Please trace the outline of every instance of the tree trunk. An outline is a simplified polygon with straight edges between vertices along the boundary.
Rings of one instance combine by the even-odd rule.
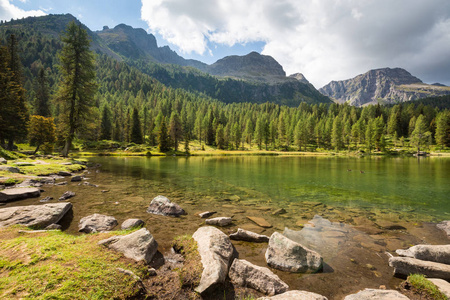
[[[14,139],[12,138],[11,137],[8,141],[7,150],[12,151],[14,150]]]
[[[36,148],[33,154],[34,155],[37,153],[41,144],[39,143],[38,143]]]

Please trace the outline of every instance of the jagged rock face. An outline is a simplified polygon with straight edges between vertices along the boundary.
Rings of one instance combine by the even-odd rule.
[[[212,75],[225,76],[245,77],[260,76],[280,76],[285,77],[286,75],[282,67],[275,59],[270,56],[262,55],[256,52],[252,52],[244,56],[236,56],[236,55],[224,57],[208,67],[206,71]]]
[[[424,84],[421,80],[413,76],[406,70],[399,68],[385,68],[381,69],[371,70],[364,74],[359,75],[352,79],[340,81],[333,81],[318,90],[323,94],[334,99],[339,103],[343,103],[347,102],[352,105],[359,106],[367,104],[374,104],[380,101],[387,103],[410,101],[426,97],[450,94],[450,89],[447,87]]]
[[[289,75],[290,78],[293,78],[305,84],[310,84],[310,83],[302,73],[297,73]]]

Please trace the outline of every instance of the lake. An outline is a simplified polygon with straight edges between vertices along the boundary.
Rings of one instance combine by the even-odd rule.
[[[316,274],[292,274],[275,270],[273,271],[293,289],[303,289],[319,293],[331,299],[341,299],[345,295],[367,287],[378,288],[382,285],[394,289],[400,282],[392,273],[386,252],[393,253],[398,249],[421,243],[437,244],[448,243],[447,237],[433,224],[450,218],[450,158],[431,157],[427,158],[385,158],[269,156],[227,156],[225,157],[93,157],[88,159],[97,166],[86,170],[85,181],[93,185],[70,182],[64,186],[44,186],[45,192],[40,197],[51,196],[56,199],[67,190],[75,191],[77,195],[68,201],[73,202],[73,217],[64,221],[64,229],[70,233],[77,233],[78,220],[94,212],[115,216],[120,223],[129,218],[141,218],[159,243],[159,251],[163,254],[170,250],[172,240],[175,236],[192,233],[205,222],[195,214],[206,211],[218,211],[214,216],[233,216],[233,225],[221,229],[227,234],[235,232],[238,227],[268,235],[278,231],[323,255],[325,264],[323,271]],[[179,218],[164,217],[146,213],[146,209],[153,198],[159,195],[164,195],[184,208],[188,214]],[[260,266],[267,266],[264,256],[267,245],[232,241],[241,257]],[[262,228],[250,221],[247,216],[261,216],[271,224],[273,228]],[[34,204],[40,203],[38,199],[26,199],[6,206]],[[281,207],[287,212],[280,214],[272,214]]]

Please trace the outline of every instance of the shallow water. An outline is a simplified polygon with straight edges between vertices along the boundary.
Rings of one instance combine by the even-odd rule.
[[[303,275],[274,271],[294,289],[302,289],[320,293],[331,299],[342,299],[345,295],[367,287],[374,288],[384,285],[388,288],[394,288],[400,281],[392,276],[392,270],[388,265],[386,251],[392,253],[397,249],[420,243],[440,244],[449,242],[442,232],[436,229],[433,223],[449,218],[450,208],[450,158],[359,158],[322,157],[192,157],[188,158],[172,157],[95,157],[89,159],[100,166],[88,170],[85,174],[86,180],[98,187],[69,182],[67,186],[44,186],[42,197],[51,196],[56,199],[67,190],[75,191],[77,195],[68,201],[74,204],[72,220],[65,220],[67,232],[76,233],[79,219],[94,212],[116,216],[119,224],[127,218],[141,218],[160,244],[159,249],[163,254],[169,250],[172,238],[182,234],[192,234],[204,222],[195,213],[211,210],[218,211],[214,216],[233,216],[233,225],[222,229],[226,233],[235,232],[238,227],[269,235],[276,231],[283,232],[290,237],[321,253],[324,257],[325,267],[322,273]],[[189,215],[173,218],[147,214],[146,209],[153,198],[159,194],[164,195],[184,208]],[[241,257],[261,266],[266,266],[264,255],[267,244],[255,244],[243,242],[233,242]],[[260,227],[248,220],[247,216],[262,217],[274,226],[268,229]],[[39,198],[6,204],[9,206],[35,204],[39,203]],[[274,215],[274,210],[285,208],[286,214]]]

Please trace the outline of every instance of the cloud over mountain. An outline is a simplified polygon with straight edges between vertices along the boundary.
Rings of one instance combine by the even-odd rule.
[[[397,0],[325,0],[321,1],[307,0],[276,0],[142,0],[141,18],[148,23],[150,30],[158,33],[185,53],[195,52],[201,54],[209,52],[208,43],[231,46],[231,45],[259,41],[266,42],[262,54],[271,55],[282,64],[287,73],[302,72],[317,88],[333,80],[346,79],[375,68],[384,67],[403,67],[427,82],[439,81],[450,85],[450,2],[446,0],[411,0],[407,1]]]
[[[10,0],[0,0],[0,20],[10,20],[11,18],[16,19],[22,18],[30,16],[42,16],[47,14],[44,11],[40,10],[28,10],[28,11],[21,9],[13,4],[12,4]]]

